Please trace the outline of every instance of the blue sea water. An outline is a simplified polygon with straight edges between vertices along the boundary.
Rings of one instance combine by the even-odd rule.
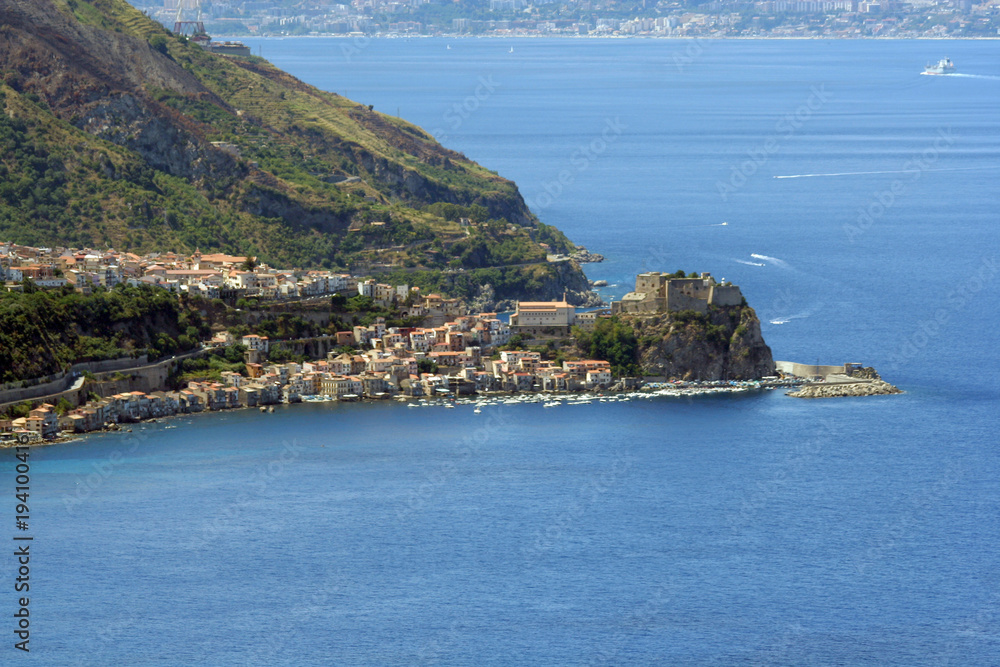
[[[397,404],[287,406],[268,416],[252,412],[202,415],[32,451],[31,654],[16,658],[30,664],[549,665],[994,665],[1000,662],[1000,463],[997,448],[998,360],[997,179],[1000,169],[1000,57],[992,42],[520,40],[351,40],[302,38],[248,40],[272,62],[311,83],[420,124],[449,146],[516,181],[536,214],[608,260],[586,268],[590,278],[611,281],[607,296],[621,296],[638,270],[705,270],[741,285],[778,360],[869,363],[908,392],[900,396],[802,402],[774,393],[573,406],[407,409]],[[964,76],[920,76],[924,63],[948,55]],[[0,478],[14,488],[13,454],[0,456]],[[10,583],[3,601],[11,645],[15,596]]]

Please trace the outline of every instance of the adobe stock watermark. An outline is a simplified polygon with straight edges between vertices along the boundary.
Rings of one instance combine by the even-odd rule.
[[[335,596],[343,594],[344,590],[337,572],[328,572],[321,582],[311,582],[301,587],[309,593],[297,598],[297,603],[290,609],[281,613],[269,632],[263,633],[265,642],[263,647],[254,654],[247,664],[264,665],[282,664],[278,657],[295,653],[294,647],[300,646],[306,638],[305,627],[309,621],[333,607]]]
[[[676,258],[669,253],[662,244],[654,247],[652,246],[647,248],[647,254],[642,261],[640,265],[641,273],[652,271],[662,271],[667,270],[668,261]]]
[[[621,483],[625,475],[632,469],[633,459],[627,452],[616,451],[609,467],[601,473],[591,476],[578,490],[575,498],[565,506],[559,514],[551,520],[544,530],[536,530],[534,543],[521,549],[526,557],[538,557],[542,552],[552,549],[561,541],[567,539],[572,529],[582,517],[586,510],[615,486]]]
[[[799,623],[786,624],[783,633],[767,644],[759,648],[748,656],[740,656],[739,664],[760,666],[798,664],[808,664],[806,657],[802,653],[802,643],[805,636],[805,628]]]
[[[434,638],[427,640],[416,653],[415,657],[417,661],[415,664],[424,665],[432,664],[440,660],[447,651],[452,650],[463,643],[465,636],[459,630],[460,626],[458,621],[452,621],[449,625],[448,630],[446,634],[439,634]]]
[[[855,570],[862,575],[875,561],[882,559],[898,542],[915,531],[922,515],[926,514],[929,507],[939,502],[945,493],[961,478],[962,472],[955,464],[951,464],[940,479],[907,502],[907,508],[892,521],[880,530],[873,544],[866,549],[863,554],[855,554],[852,559]]]
[[[578,175],[584,172],[617,141],[628,127],[617,115],[614,119],[605,119],[604,126],[599,135],[588,143],[580,146],[574,150],[569,159],[570,168],[561,169],[552,181],[543,181],[541,187],[544,191],[528,202],[530,208],[536,211],[540,211],[549,207],[562,195],[566,188],[574,183]]]
[[[829,418],[825,417],[818,420],[818,427],[808,440],[798,442],[788,451],[784,462],[777,466],[770,480],[757,482],[751,492],[746,495],[736,514],[727,517],[727,523],[733,532],[738,533],[753,521],[757,513],[761,510],[788,485],[790,481],[801,475],[804,470],[815,465],[822,450],[826,444],[836,439],[839,427],[837,422]]]
[[[747,159],[732,167],[728,181],[718,180],[715,186],[722,200],[726,201],[746,185],[749,181],[780,149],[782,140],[793,136],[826,104],[833,98],[833,94],[825,89],[825,84],[811,86],[808,98],[792,112],[783,116],[776,122],[773,133],[762,141],[759,145],[746,151]]]
[[[776,313],[787,313],[792,310],[796,295],[789,288],[785,287],[778,290],[769,307],[769,314],[765,319],[772,323],[788,322],[789,316],[782,317]]]
[[[127,460],[127,456],[136,452],[141,444],[150,438],[143,431],[128,434],[123,446],[116,449],[101,461],[95,461],[90,464],[93,470],[84,476],[76,475],[76,486],[73,494],[63,493],[62,501],[65,510],[71,515],[101,487],[115,473],[117,468]]]
[[[398,519],[403,520],[415,511],[422,510],[430,501],[438,490],[457,474],[458,462],[452,458],[440,465],[436,471],[426,474],[424,481],[408,492],[404,506],[397,509],[396,514]],[[459,459],[465,461],[479,454],[483,447],[490,442],[510,424],[505,410],[500,405],[496,408],[487,411],[484,425],[463,436],[459,444],[457,452]]]
[[[585,664],[589,667],[597,667],[603,665],[616,665],[629,663],[622,655],[623,649],[627,652],[632,639],[635,635],[648,633],[656,624],[656,620],[662,613],[666,604],[670,601],[671,597],[669,593],[676,587],[672,576],[668,582],[657,587],[653,594],[639,606],[631,610],[619,623],[620,628],[607,641],[603,646],[591,655]]]
[[[972,654],[970,650],[971,645],[978,644],[977,648],[984,648],[992,644],[1000,633],[1000,593],[994,580],[991,587],[990,597],[986,603],[979,607],[976,613],[963,621],[958,629],[953,631],[951,640],[945,648],[943,654],[936,664],[940,667],[963,666],[969,664],[968,656]]]
[[[253,471],[233,501],[216,511],[213,516],[204,518],[200,527],[200,535],[194,535],[191,544],[191,548],[202,549],[218,538],[229,524],[245,513],[252,507],[255,498],[259,498],[273,483],[287,474],[287,466],[296,460],[305,449],[294,442],[283,441],[280,453],[266,464],[258,467]]]
[[[972,272],[964,283],[952,290],[946,295],[944,303],[935,310],[933,316],[920,321],[889,358],[889,369],[895,372],[921,354],[933,340],[940,336],[944,328],[957,312],[964,310],[981,292],[995,283],[998,270],[996,256],[982,259],[978,268]]]
[[[704,53],[706,41],[699,36],[687,42],[683,53],[675,52],[673,55],[673,62],[676,68],[679,73],[683,73],[686,66],[693,65],[696,61]]]
[[[348,63],[352,62],[354,57],[359,55],[371,45],[372,38],[365,34],[352,37],[348,43],[341,43],[340,48],[341,54]]]
[[[459,130],[467,119],[480,109],[492,96],[500,85],[492,75],[478,77],[478,82],[473,93],[462,100],[451,105],[443,114],[441,119],[447,130],[442,127],[435,128],[432,132],[433,136],[440,142],[448,138],[448,131],[455,132]]]
[[[894,206],[898,198],[904,194],[912,184],[921,178],[955,142],[958,135],[949,127],[946,131],[939,129],[934,142],[920,153],[911,157],[902,166],[901,173],[906,174],[906,178],[896,178],[884,189],[873,193],[872,198],[868,204],[859,208],[856,224],[844,224],[843,230],[849,242],[854,243]]]

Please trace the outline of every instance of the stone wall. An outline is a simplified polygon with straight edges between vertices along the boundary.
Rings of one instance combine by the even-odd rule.
[[[304,355],[309,358],[316,359],[326,358],[329,352],[338,348],[337,338],[334,336],[321,336],[317,337],[299,339],[288,341],[277,341],[272,344],[271,349],[272,353],[278,347],[289,349],[294,355]]]
[[[693,310],[704,314],[708,312],[708,300],[689,295],[679,290],[672,289],[672,285],[668,285],[667,292],[666,309],[669,311]]]
[[[547,340],[554,338],[568,337],[571,332],[571,327],[567,326],[545,325],[531,326],[511,325],[510,330],[512,335],[519,334],[525,337],[534,337]]]
[[[72,385],[73,379],[65,373],[60,373],[53,376],[47,376],[55,379],[25,387],[17,388],[17,383],[7,383],[8,388],[0,391],[0,407],[6,404],[19,402],[65,390]]]
[[[81,372],[88,371],[94,373],[116,371],[148,365],[148,355],[143,355],[137,358],[127,357],[108,360],[89,362],[81,362],[70,367],[70,372]]]
[[[732,306],[740,306],[743,302],[743,296],[739,287],[734,285],[727,286],[717,285],[712,285],[710,292],[709,302],[713,305],[721,307]]]
[[[845,365],[812,365],[786,361],[776,361],[775,366],[777,370],[785,374],[789,374],[804,378],[821,377],[826,377],[832,375],[845,374]]]
[[[20,386],[20,382],[6,383],[0,390],[0,405],[20,402],[51,395],[68,390],[75,380],[75,375],[87,371],[94,373],[117,371],[148,365],[147,355],[136,358],[127,357],[109,360],[90,362],[82,362],[71,366],[68,371],[26,381],[27,386]]]
[[[6,397],[0,398],[0,413],[12,405],[26,401],[30,401],[34,407],[43,403],[55,404],[63,397],[74,407],[86,402],[89,392],[95,392],[103,397],[126,391],[141,391],[145,393],[166,389],[166,381],[175,365],[184,359],[203,354],[203,349],[160,362],[139,367],[124,367],[112,370],[107,367],[124,366],[123,362],[134,363],[147,360],[145,356],[135,359],[130,358],[73,365],[72,369],[88,370],[103,367],[104,371],[94,373],[96,382],[87,384],[76,390],[71,389],[74,379],[71,373],[64,378],[55,382],[55,386],[45,393],[36,393],[11,399]],[[31,391],[37,391],[41,388],[51,387],[52,382],[30,388]],[[117,374],[125,375],[124,378],[114,379]]]

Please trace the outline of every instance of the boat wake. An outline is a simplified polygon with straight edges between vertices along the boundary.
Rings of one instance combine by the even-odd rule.
[[[772,264],[781,268],[787,269],[791,268],[789,264],[783,260],[776,258],[760,254],[755,253],[751,253],[751,257]]]
[[[762,262],[755,262],[739,259],[735,259],[732,261],[746,265],[752,266],[763,267],[767,265]]]
[[[915,169],[907,170],[860,171],[854,172],[824,173],[803,174],[789,175],[778,175],[772,177],[775,179],[791,179],[817,177],[834,177],[864,175],[893,174],[915,174]],[[932,172],[961,171],[969,170],[992,169],[1000,168],[996,166],[978,166],[976,167],[958,167],[954,168],[930,169],[923,171]]]
[[[922,75],[940,76],[956,78],[968,78],[994,80],[1000,80],[1000,76],[959,73],[954,73],[938,74],[930,72],[921,72]]]
[[[786,317],[778,317],[769,320],[769,323],[773,325],[781,325],[786,324],[793,320],[802,319],[811,316],[811,312],[807,310],[807,312],[785,316]]]

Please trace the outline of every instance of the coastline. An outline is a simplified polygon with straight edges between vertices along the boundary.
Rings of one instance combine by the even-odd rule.
[[[308,403],[384,403],[391,400],[411,408],[424,407],[454,408],[458,406],[473,406],[477,409],[489,406],[539,403],[547,408],[569,405],[624,402],[662,398],[692,398],[715,395],[734,395],[796,387],[804,384],[803,380],[792,378],[738,381],[677,382],[650,382],[631,390],[584,390],[572,392],[529,391],[525,392],[492,391],[460,396],[423,397],[417,396],[396,396],[389,398],[362,398],[351,400],[340,400],[332,398],[318,398],[278,404],[289,406]],[[141,419],[81,433],[61,433],[55,438],[45,439],[38,437],[25,444],[12,440],[0,442],[0,450],[26,446],[30,447],[45,446],[83,441],[90,435],[117,433],[132,433],[132,425],[151,424],[198,414],[232,412],[250,410],[260,411],[262,415],[273,414],[273,411],[262,411],[259,406],[239,406],[228,408],[177,413]]]

